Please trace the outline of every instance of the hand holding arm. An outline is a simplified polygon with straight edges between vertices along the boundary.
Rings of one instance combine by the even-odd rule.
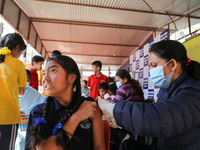
[[[78,109],[67,121],[63,126],[63,128],[68,134],[70,140],[75,131],[80,122],[88,118],[94,118],[95,116],[96,109],[97,105],[96,102],[84,101]],[[57,136],[53,135],[46,140],[42,140],[36,147],[37,150],[63,150],[63,146],[62,148],[59,144],[57,145],[55,138]]]
[[[72,135],[75,131],[79,123],[84,120],[88,118],[94,118],[95,116],[96,109],[97,105],[96,102],[84,101],[76,112],[70,117],[68,121],[64,124],[63,129]]]

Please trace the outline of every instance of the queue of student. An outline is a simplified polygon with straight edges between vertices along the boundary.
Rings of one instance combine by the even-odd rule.
[[[59,54],[48,59],[45,65],[42,76],[42,82],[44,93],[49,96],[46,98],[40,95],[35,101],[38,85],[38,77],[36,72],[42,69],[42,65],[44,61],[43,57],[37,56],[32,57],[32,68],[26,73],[23,63],[17,59],[26,47],[22,37],[18,33],[6,35],[0,42],[0,72],[1,92],[0,111],[2,115],[0,121],[0,146],[2,150],[14,149],[17,131],[20,121],[20,116],[19,105],[22,113],[30,113],[27,131],[25,149],[32,149],[47,150],[51,149],[60,150],[82,149],[87,150],[108,150],[110,145],[108,138],[110,139],[110,126],[118,129],[113,135],[119,133],[121,135],[117,149],[123,150],[135,148],[136,149],[149,149],[157,148],[161,150],[187,150],[196,150],[200,149],[199,139],[200,111],[200,64],[188,58],[184,47],[180,42],[169,40],[163,41],[153,44],[149,58],[150,66],[150,78],[155,85],[161,88],[158,94],[158,101],[151,103],[145,103],[143,92],[139,84],[136,80],[131,79],[130,74],[125,70],[119,70],[116,74],[116,83],[109,84],[108,77],[101,73],[102,64],[99,60],[92,63],[92,71],[95,73],[89,77],[87,81],[80,82],[81,77],[76,62],[70,57]],[[133,133],[143,136],[157,137],[157,143],[152,146],[137,142],[127,136],[132,136]],[[29,85],[36,89],[25,85],[30,81]],[[20,94],[22,96],[20,102],[18,98]],[[96,104],[95,98],[99,102]],[[108,124],[104,120],[108,120]]]

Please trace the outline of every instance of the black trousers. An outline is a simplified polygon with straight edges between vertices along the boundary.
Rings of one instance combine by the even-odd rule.
[[[130,138],[128,139],[123,141],[120,146],[119,149],[120,150],[152,150],[152,147],[151,146],[146,144],[142,142],[136,141],[134,139]]]
[[[0,125],[0,149],[3,150],[14,150],[15,146],[15,143],[17,135],[18,128],[19,124],[13,124],[9,125]]]
[[[122,141],[127,134],[128,132],[122,129],[120,129],[116,128],[116,129],[111,127],[111,131],[110,146],[110,150],[119,150],[119,147]]]

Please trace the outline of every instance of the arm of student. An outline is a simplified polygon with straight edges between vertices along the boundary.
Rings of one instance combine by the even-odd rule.
[[[93,120],[93,136],[94,146],[94,150],[106,150],[105,144],[104,133],[104,123],[101,118],[101,114],[102,115],[100,110],[98,106],[97,108],[97,112],[96,110],[95,118]]]
[[[77,127],[80,122],[79,118],[77,117],[79,116],[73,115],[68,119],[68,120],[63,127],[64,130],[69,133],[68,135],[71,140],[72,136],[70,135],[73,135]]]
[[[64,124],[63,129],[70,134],[73,135],[79,123],[84,120],[88,118],[94,118],[95,116],[96,109],[97,105],[96,102],[86,101],[84,101],[76,112],[70,117],[68,121]],[[71,138],[70,135],[69,137]]]
[[[66,132],[68,132],[69,137],[71,140],[71,136],[69,135],[70,134],[72,135],[73,135],[79,123],[84,120],[91,117],[92,118],[96,117],[95,116],[96,109],[97,105],[96,102],[94,102],[84,101],[79,108],[68,120],[64,125],[63,128]],[[40,144],[37,145],[37,150],[63,150],[63,148],[59,145],[57,145],[55,140],[55,136],[52,135],[46,140],[41,141]]]
[[[91,82],[90,77],[88,78],[87,87],[91,87]]]
[[[116,93],[115,97],[111,100],[108,101],[115,103],[120,100],[124,100],[125,94],[126,96],[126,91],[123,89],[121,88],[117,90]]]
[[[19,87],[19,95],[22,96],[25,94],[26,88],[27,87]]]
[[[27,79],[26,72],[24,64],[20,61],[18,61],[17,70],[18,68],[18,74],[17,79],[19,87],[19,95],[22,96],[25,94],[25,89],[27,85]]]
[[[51,136],[46,140],[41,141],[40,144],[39,143],[36,147],[37,150],[63,150],[63,148],[59,145],[56,144],[56,142],[55,137],[57,137],[53,135]],[[63,129],[69,133],[71,134],[68,134],[69,138],[71,139],[71,138],[77,127],[80,122],[80,120],[77,115],[72,115],[65,124],[64,123]]]

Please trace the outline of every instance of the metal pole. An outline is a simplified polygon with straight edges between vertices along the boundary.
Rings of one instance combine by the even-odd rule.
[[[188,15],[188,24],[189,30],[189,34],[191,34],[191,24],[190,19],[190,15]]]

